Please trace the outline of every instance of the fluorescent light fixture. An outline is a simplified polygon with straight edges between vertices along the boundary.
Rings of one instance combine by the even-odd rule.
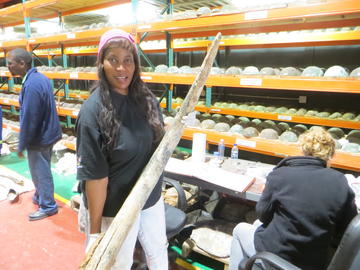
[[[131,24],[141,21],[142,22],[148,21],[156,18],[159,16],[160,12],[155,6],[147,3],[140,3],[138,4],[136,13],[134,12],[133,7],[131,3],[123,4],[102,9],[96,10],[89,12],[91,14],[97,14],[107,16],[110,23],[118,25],[122,25]]]
[[[58,23],[58,18],[54,18],[46,21],[40,21],[32,22],[31,24],[31,28],[35,28],[37,33],[42,34],[56,33],[57,32],[60,30],[60,27]]]

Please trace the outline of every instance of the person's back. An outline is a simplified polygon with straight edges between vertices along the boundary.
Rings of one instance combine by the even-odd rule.
[[[26,145],[31,148],[34,148],[52,145],[61,138],[61,129],[55,103],[52,87],[48,78],[44,75],[38,72],[35,67],[28,71],[26,80],[25,81],[19,99],[21,106],[21,123],[24,123],[26,128],[27,140]]]
[[[264,223],[255,234],[255,247],[257,251],[270,251],[292,262],[303,269],[325,269],[327,262],[327,252],[333,238],[338,233],[342,233],[347,225],[356,214],[356,208],[353,202],[354,195],[342,173],[326,167],[326,162],[319,158],[308,156],[292,157],[283,160],[268,177],[266,186],[261,199],[257,205],[257,210],[260,215],[260,220]]]

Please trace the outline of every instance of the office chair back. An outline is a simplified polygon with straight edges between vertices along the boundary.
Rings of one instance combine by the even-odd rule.
[[[360,214],[358,214],[351,222],[348,226],[333,257],[327,269],[328,270],[349,270],[360,269],[360,259],[357,259],[358,254],[360,257]],[[287,270],[301,270],[289,262],[278,256],[272,253],[268,252],[260,252],[245,261],[240,262],[239,266],[239,270],[255,270],[259,269],[259,265],[255,265],[255,261],[260,260],[264,263],[265,268],[261,267],[261,268],[266,270],[270,269]]]
[[[360,252],[360,214],[358,214],[351,222],[348,226],[335,253],[327,269],[328,270],[347,270],[351,268],[357,256]],[[360,269],[360,264],[358,267],[352,269]]]

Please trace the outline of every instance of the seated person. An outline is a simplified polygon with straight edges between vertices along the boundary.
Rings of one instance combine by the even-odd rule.
[[[325,270],[329,262],[328,250],[335,239],[340,239],[350,221],[356,216],[357,210],[354,200],[354,193],[348,185],[346,178],[342,173],[328,167],[328,160],[334,155],[335,143],[330,134],[320,127],[315,127],[300,136],[300,144],[304,156],[287,157],[281,161],[268,176],[265,188],[259,201],[255,207],[261,222],[257,221],[253,224],[241,223],[236,226],[233,232],[230,260],[230,270],[236,270],[241,261],[250,257],[257,252],[266,251],[274,253],[304,270]]]

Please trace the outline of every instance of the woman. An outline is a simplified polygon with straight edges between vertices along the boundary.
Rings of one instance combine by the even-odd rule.
[[[335,239],[340,239],[347,226],[357,213],[353,192],[347,183],[345,176],[341,173],[328,167],[327,162],[334,155],[335,143],[330,134],[320,127],[314,127],[300,137],[300,143],[304,156],[289,157],[282,160],[268,176],[265,188],[259,201],[256,206],[256,210],[259,215],[261,223],[257,221],[253,224],[241,223],[236,226],[233,232],[233,238],[230,259],[230,270],[236,270],[242,259],[250,257],[257,252],[266,251],[274,253],[298,266],[304,270],[320,270],[325,269],[329,261],[328,254],[329,248]]]
[[[99,79],[90,96],[82,106],[76,124],[78,167],[77,176],[80,181],[84,202],[80,207],[79,218],[88,215],[87,219],[79,221],[84,224],[87,242],[86,249],[88,250],[100,232],[104,232],[108,227],[133,187],[164,134],[164,128],[162,118],[156,98],[140,78],[140,65],[135,43],[131,35],[119,29],[112,29],[102,35],[99,45],[97,64]],[[130,269],[133,262],[133,252],[137,237],[145,252],[149,269],[167,269],[168,265],[164,205],[161,195],[161,178],[158,183],[155,187],[139,216],[135,222],[123,244],[112,268],[121,270]]]

